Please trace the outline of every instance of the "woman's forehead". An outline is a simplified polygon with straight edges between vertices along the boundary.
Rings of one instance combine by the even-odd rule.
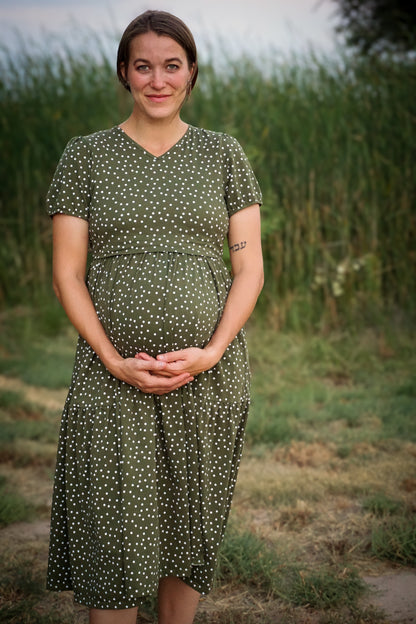
[[[130,46],[130,51],[131,59],[138,58],[147,59],[147,60],[163,58],[165,60],[169,58],[177,58],[181,59],[186,58],[186,53],[182,46],[169,36],[159,34],[152,32],[142,34],[138,35],[132,39]]]

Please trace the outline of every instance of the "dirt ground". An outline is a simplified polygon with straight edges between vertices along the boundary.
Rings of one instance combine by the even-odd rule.
[[[403,624],[411,624],[416,623],[416,572],[410,571],[398,571],[398,572],[377,577],[364,577],[365,582],[369,585],[373,593],[368,602],[382,610],[386,615],[389,622],[395,622]]]

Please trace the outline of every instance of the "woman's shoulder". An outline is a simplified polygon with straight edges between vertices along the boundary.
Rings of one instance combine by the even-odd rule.
[[[106,145],[113,143],[115,138],[117,134],[117,126],[106,129],[99,130],[89,134],[76,136],[69,141],[68,145],[82,145],[86,146],[90,148],[98,147]]]
[[[116,147],[117,127],[101,130],[85,135],[78,135],[71,138],[66,145],[62,157],[64,159],[75,160],[79,162],[91,163],[97,158],[103,157],[109,153],[116,153]]]
[[[225,132],[211,130],[199,127],[191,126],[192,133],[198,142],[203,144],[208,148],[219,150],[227,154],[235,152],[237,150],[241,150],[241,146],[236,138]]]

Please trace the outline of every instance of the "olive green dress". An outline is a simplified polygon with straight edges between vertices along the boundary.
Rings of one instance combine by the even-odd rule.
[[[199,592],[207,593],[211,588],[218,551],[225,528],[238,469],[249,402],[249,372],[244,331],[239,333],[216,366],[198,375],[192,383],[163,396],[148,394],[113,377],[82,337],[78,342],[74,371],[61,423],[53,501],[47,588],[54,590],[73,590],[75,601],[90,607],[111,609],[137,607],[143,597],[156,594],[160,577],[178,576]],[[70,140],[59,163],[47,197],[48,214],[64,213],[88,220],[91,257],[87,286],[99,317],[111,342],[124,358],[143,352],[153,355],[207,343],[219,322],[232,280],[221,256],[231,214],[261,200],[260,189],[239,143],[230,136],[189,126],[183,138],[159,158],[150,154],[117,127]]]

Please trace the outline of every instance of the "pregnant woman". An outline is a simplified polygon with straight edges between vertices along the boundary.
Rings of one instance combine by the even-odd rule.
[[[263,282],[259,216],[260,190],[239,143],[230,136],[190,126],[181,119],[180,110],[198,78],[197,53],[192,35],[182,21],[167,12],[147,11],[129,24],[119,44],[117,75],[134,100],[132,115],[117,127],[70,140],[61,158],[47,197],[48,212],[53,218],[53,275],[55,292],[79,335],[73,376],[62,419],[54,489],[47,587],[52,590],[73,590],[75,601],[89,607],[90,624],[135,624],[139,603],[147,596],[158,594],[159,624],[192,624],[200,595],[209,592],[233,494],[241,452],[249,401],[249,371],[243,326],[253,309]],[[225,237],[230,247],[232,278],[225,267],[222,256]],[[92,259],[85,279],[88,250]]]

